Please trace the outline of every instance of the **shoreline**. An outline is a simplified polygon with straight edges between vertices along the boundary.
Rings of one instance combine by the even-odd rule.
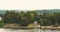
[[[5,28],[14,29],[35,29],[33,28],[42,29],[53,29],[51,30],[59,29],[60,31],[60,26],[56,26],[52,25],[48,26],[38,26],[40,27],[36,26],[37,27],[31,26],[22,26],[15,24],[8,24],[6,25],[5,25],[1,28]]]
[[[47,29],[56,30],[56,29],[60,30],[60,26],[56,27],[50,26],[42,26],[39,28],[43,29]]]

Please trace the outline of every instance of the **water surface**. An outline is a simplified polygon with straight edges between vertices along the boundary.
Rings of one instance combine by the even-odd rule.
[[[48,30],[44,29],[46,30],[40,29],[8,29],[0,28],[0,32],[60,32],[60,30]]]

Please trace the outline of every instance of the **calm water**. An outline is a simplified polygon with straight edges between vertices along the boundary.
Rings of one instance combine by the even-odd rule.
[[[49,30],[37,29],[6,29],[0,28],[0,32],[60,32],[60,30]]]

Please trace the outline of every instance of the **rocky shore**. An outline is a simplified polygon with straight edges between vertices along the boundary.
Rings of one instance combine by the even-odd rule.
[[[5,28],[9,28],[16,29],[24,28],[29,29],[34,28],[33,26],[28,26],[24,27],[16,24],[7,24],[3,27]],[[56,29],[60,29],[60,26],[56,27],[52,26],[39,26],[41,27],[36,27],[36,28],[45,29],[52,29],[52,30]]]
[[[39,28],[44,29],[53,29],[51,30],[59,29],[60,31],[60,26],[56,27],[50,26],[42,26]]]
[[[20,28],[20,25],[14,24],[6,24],[6,26],[5,24],[3,28]]]
[[[37,26],[39,25],[32,25],[25,26],[21,26],[17,24],[7,24],[3,26],[5,27],[3,28],[12,28],[17,29],[22,28],[26,29],[24,28],[29,29],[34,28],[36,26],[36,28],[41,28]]]

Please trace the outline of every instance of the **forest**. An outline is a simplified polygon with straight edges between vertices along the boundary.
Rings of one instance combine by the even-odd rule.
[[[2,17],[2,21],[0,21],[0,26],[4,26],[6,24],[10,23],[10,24],[14,23],[19,24],[22,26],[26,26],[31,23],[34,23],[34,21],[37,21],[39,25],[43,26],[56,25],[54,26],[58,25],[59,27],[60,23],[60,12],[56,13],[57,12],[52,13],[48,13],[44,12],[46,13],[42,13],[38,12],[40,13],[36,12],[36,10],[34,11],[25,11],[27,12],[22,11],[18,12],[12,11],[6,11],[6,13],[2,14],[0,14],[0,17]]]

